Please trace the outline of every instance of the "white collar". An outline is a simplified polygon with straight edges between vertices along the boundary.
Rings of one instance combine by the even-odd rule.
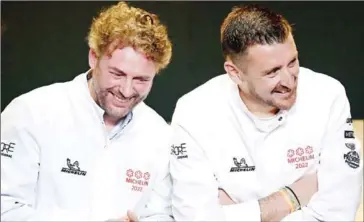
[[[238,87],[234,82],[231,90],[232,100],[236,107],[245,115],[249,117],[249,118],[254,124],[257,129],[264,132],[268,132],[283,124],[285,121],[287,117],[289,111],[285,110],[280,110],[272,119],[272,124],[268,125],[258,117],[249,111],[246,105],[239,95],[239,91]]]
[[[97,114],[97,115],[101,121],[103,121],[103,117],[105,113],[105,110],[103,109],[96,103],[94,99],[91,95],[88,84],[88,76],[92,70],[90,68],[89,70],[82,74],[81,78],[82,84],[87,92],[88,98],[87,98],[90,102],[95,110]],[[91,79],[90,81],[92,81]]]

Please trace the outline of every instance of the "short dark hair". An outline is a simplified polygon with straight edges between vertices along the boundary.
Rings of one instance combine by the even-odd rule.
[[[225,59],[230,58],[234,61],[236,57],[244,54],[249,46],[252,46],[258,44],[267,44],[280,43],[284,42],[292,31],[291,25],[288,22],[282,15],[275,13],[266,8],[254,4],[242,6],[232,8],[232,10],[224,20],[221,26],[221,44],[223,55]]]

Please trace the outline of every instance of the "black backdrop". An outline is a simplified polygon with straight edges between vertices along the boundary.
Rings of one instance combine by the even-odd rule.
[[[92,19],[103,7],[115,3],[86,1],[76,2],[7,2],[1,1],[1,9],[2,29],[4,29],[1,39],[1,111],[15,97],[37,87],[57,82],[70,80],[80,73],[88,70],[88,47],[85,39]],[[301,65],[333,76],[343,83],[346,88],[352,109],[352,114],[355,119],[364,119],[363,91],[361,87],[364,81],[363,72],[364,58],[363,54],[364,29],[362,23],[362,17],[364,2],[258,2],[285,15],[289,22],[294,24],[294,33],[300,56]],[[223,73],[223,60],[220,49],[219,40],[219,30],[222,20],[237,2],[161,2],[130,2],[131,5],[143,8],[159,15],[161,19],[168,27],[170,36],[174,46],[171,64],[157,78],[151,93],[146,102],[169,121],[173,112],[176,101],[180,96],[206,81],[212,77]]]

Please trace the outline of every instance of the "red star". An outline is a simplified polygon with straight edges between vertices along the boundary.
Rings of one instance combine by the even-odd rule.
[[[134,170],[129,169],[126,171],[126,175],[129,177],[133,177],[134,172],[132,171]]]
[[[293,157],[295,153],[296,152],[292,149],[289,149],[287,153],[288,158],[289,157]]]
[[[311,154],[313,152],[313,148],[311,146],[307,146],[305,150],[307,154]]]
[[[302,156],[302,155],[304,152],[303,148],[299,148],[296,150],[296,154],[300,156]]]
[[[138,179],[140,179],[142,176],[142,172],[140,171],[136,171],[135,173],[135,177]]]
[[[144,174],[144,178],[145,180],[149,180],[150,176],[151,175],[147,172],[145,173]]]

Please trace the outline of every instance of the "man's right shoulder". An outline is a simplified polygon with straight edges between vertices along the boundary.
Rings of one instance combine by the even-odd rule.
[[[65,82],[58,82],[36,88],[30,91],[20,95],[14,98],[5,108],[2,113],[7,111],[14,112],[14,115],[21,110],[24,110],[21,112],[27,112],[28,115],[34,117],[38,115],[41,116],[44,114],[51,113],[60,109],[65,103],[64,103],[67,98],[71,88],[72,88],[73,80]]]
[[[198,86],[189,92],[183,95],[178,99],[176,108],[193,108],[191,107],[197,108],[201,108],[203,109],[215,104],[221,97],[227,89],[226,85],[230,83],[230,80],[227,74],[223,74],[212,78],[207,81],[201,85]]]
[[[70,82],[66,82],[62,83],[55,83],[48,85],[39,87],[20,95],[13,99],[21,103],[27,104],[31,106],[44,104],[53,105],[53,104],[64,91],[66,91],[67,86]]]

